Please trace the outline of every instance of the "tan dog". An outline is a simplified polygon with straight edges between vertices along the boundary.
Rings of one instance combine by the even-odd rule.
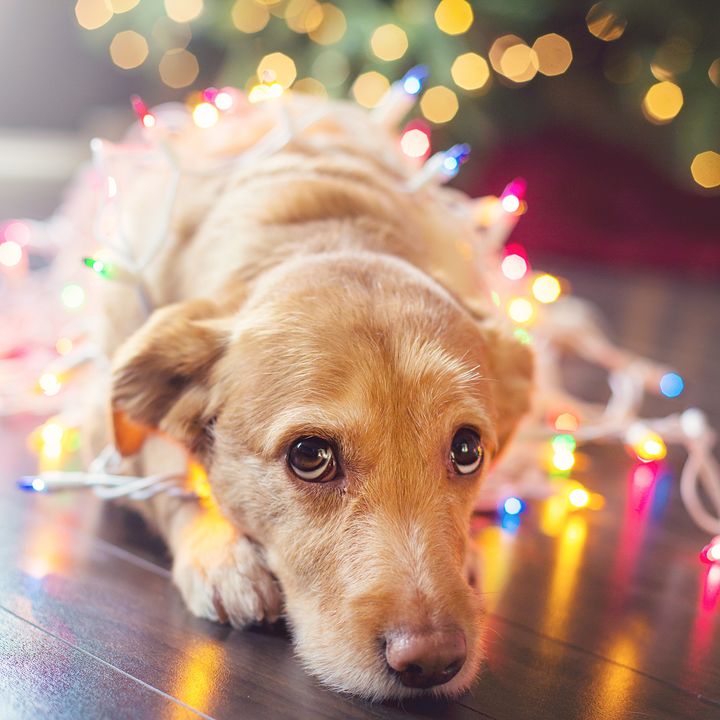
[[[369,123],[363,111],[338,105],[333,115],[265,159],[222,176],[189,178],[181,185],[170,236],[147,274],[147,288],[159,309],[144,325],[128,291],[114,285],[108,292],[108,348],[115,353],[111,403],[139,423],[162,430],[200,458],[207,467],[216,508],[165,497],[143,507],[174,552],[173,576],[191,611],[201,617],[231,621],[236,627],[286,614],[305,667],[327,685],[374,699],[415,695],[429,688],[438,695],[457,695],[472,683],[482,660],[482,621],[480,601],[464,575],[469,517],[482,475],[506,443],[528,403],[531,363],[528,351],[497,327],[473,270],[455,248],[462,231],[450,208],[455,196],[438,189],[407,192],[403,184],[411,171],[396,150],[396,139]],[[149,171],[138,179],[128,213],[141,219],[160,195],[161,179]],[[167,446],[153,440],[145,447],[145,471],[162,469]],[[197,140],[191,133],[175,142],[189,145]]]

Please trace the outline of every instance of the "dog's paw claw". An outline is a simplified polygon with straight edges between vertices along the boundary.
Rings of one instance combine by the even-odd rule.
[[[253,623],[274,622],[280,617],[282,606],[282,597],[277,581],[267,567],[257,546],[244,536],[228,538],[226,533],[218,533],[217,538],[207,534],[199,538],[194,532],[180,546],[173,565],[173,578],[191,612],[197,616],[241,628]]]

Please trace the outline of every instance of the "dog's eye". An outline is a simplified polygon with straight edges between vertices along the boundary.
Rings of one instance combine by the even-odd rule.
[[[311,482],[328,482],[336,476],[337,466],[334,452],[330,443],[325,439],[318,437],[304,437],[293,442],[288,453],[288,463],[293,473],[300,479]]]
[[[483,461],[484,454],[480,438],[477,432],[470,428],[462,428],[456,432],[452,441],[450,457],[455,470],[458,474],[465,475],[473,473],[479,468]]]

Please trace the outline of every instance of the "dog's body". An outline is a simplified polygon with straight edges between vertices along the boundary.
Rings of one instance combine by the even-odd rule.
[[[141,508],[167,541],[174,556],[174,578],[192,612],[213,619],[229,619],[237,626],[278,616],[284,606],[303,662],[329,686],[374,698],[403,697],[433,686],[439,694],[456,694],[471,684],[481,660],[482,625],[478,598],[463,576],[468,521],[482,469],[463,475],[449,458],[457,433],[465,427],[480,436],[486,465],[503,448],[528,403],[531,362],[526,350],[495,326],[474,268],[457,249],[459,221],[448,204],[449,191],[406,192],[408,172],[391,136],[368,123],[363,111],[339,106],[329,118],[264,160],[227,174],[189,177],[181,184],[168,238],[144,278],[157,312],[146,322],[132,290],[115,284],[107,290],[107,349],[114,357],[112,405],[138,423],[157,428],[196,455],[207,466],[216,509],[163,496]],[[290,469],[288,452],[298,438],[324,438],[332,450],[338,473],[328,482],[304,482]],[[140,227],[164,193],[165,178],[149,171],[137,178],[124,210]],[[145,472],[168,469],[170,445],[153,437],[142,450]],[[145,239],[139,229],[129,236],[140,247]]]

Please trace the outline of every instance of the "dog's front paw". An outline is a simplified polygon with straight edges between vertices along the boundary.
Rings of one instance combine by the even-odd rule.
[[[214,516],[200,517],[185,530],[176,550],[173,566],[173,578],[191,612],[196,616],[224,623],[230,622],[236,628],[265,621],[274,622],[281,614],[282,598],[278,583],[268,568],[257,545],[233,529],[223,520]]]

